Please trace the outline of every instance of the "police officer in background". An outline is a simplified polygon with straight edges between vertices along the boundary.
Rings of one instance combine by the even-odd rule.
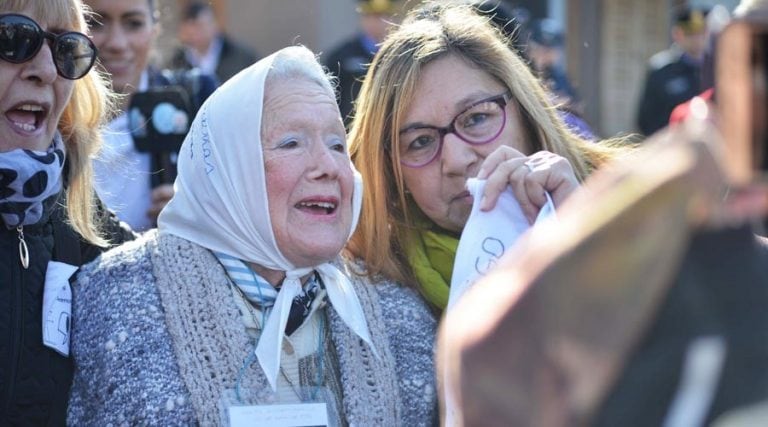
[[[323,55],[322,62],[338,79],[339,109],[347,124],[360,88],[360,84],[366,73],[367,69],[391,25],[397,8],[393,0],[359,0],[357,9],[360,19],[360,30],[353,36],[330,51],[327,55]]]
[[[564,41],[563,32],[556,21],[550,18],[533,21],[530,39],[528,43],[528,56],[531,60],[531,66],[558,99],[569,104],[575,104],[578,100],[577,94],[568,77],[562,62]]]
[[[637,124],[640,131],[647,136],[668,125],[671,112],[679,104],[686,101],[700,93],[700,71],[706,44],[706,28],[705,11],[687,8],[682,8],[675,14],[675,23],[672,30],[673,45],[668,49],[654,55],[650,60],[649,68],[638,111]]]

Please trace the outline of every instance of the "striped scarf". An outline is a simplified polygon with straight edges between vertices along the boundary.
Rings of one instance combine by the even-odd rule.
[[[249,302],[262,309],[268,314],[269,309],[274,305],[278,294],[278,289],[276,289],[262,277],[255,272],[242,260],[220,252],[213,252],[230,278],[241,291]],[[317,274],[313,272],[300,294],[295,297],[292,302],[285,330],[286,335],[291,335],[304,322],[311,312],[311,306],[319,290],[322,286],[322,282],[318,279]]]

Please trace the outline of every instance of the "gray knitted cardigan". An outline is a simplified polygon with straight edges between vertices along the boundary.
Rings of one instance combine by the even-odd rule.
[[[83,269],[73,290],[73,322],[72,351],[76,366],[68,417],[69,425],[217,425],[220,421],[218,403],[224,389],[234,389],[239,370],[251,348],[225,272],[210,251],[181,238],[149,232],[140,239],[106,253]],[[347,328],[333,309],[326,310],[334,348],[337,354],[342,387],[344,415],[348,424],[359,426],[401,425],[406,426],[431,425],[436,422],[437,412],[433,359],[436,321],[416,292],[385,281],[373,284],[357,276],[350,275],[364,310],[374,344],[382,359],[377,359],[363,342]],[[258,364],[253,364],[243,380],[243,387],[259,390],[270,387]]]

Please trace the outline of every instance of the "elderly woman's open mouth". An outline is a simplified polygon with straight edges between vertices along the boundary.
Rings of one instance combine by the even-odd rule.
[[[301,201],[295,205],[296,208],[311,215],[331,215],[335,213],[338,206],[338,199],[334,197],[314,197],[312,198],[308,198]]]
[[[6,111],[5,116],[14,127],[15,128],[23,132],[33,132],[41,127],[43,121],[47,114],[48,109],[46,106],[36,103],[23,102]]]

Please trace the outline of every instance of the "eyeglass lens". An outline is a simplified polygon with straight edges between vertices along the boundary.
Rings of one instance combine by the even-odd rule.
[[[90,69],[95,61],[96,55],[96,49],[92,42],[86,35],[76,32],[68,32],[56,35],[44,32],[35,21],[26,16],[14,14],[0,15],[0,58],[12,63],[21,63],[31,60],[39,51],[46,37],[51,39],[52,56],[59,75],[68,79],[78,79],[84,76]]]
[[[465,142],[472,144],[485,144],[495,139],[501,131],[505,123],[504,103],[503,99],[496,98],[482,101],[472,106],[455,117],[452,123],[452,132]],[[436,156],[441,147],[444,135],[451,132],[444,128],[424,127],[411,129],[401,134],[399,140],[399,148],[401,162],[407,166],[419,167],[430,163]]]

